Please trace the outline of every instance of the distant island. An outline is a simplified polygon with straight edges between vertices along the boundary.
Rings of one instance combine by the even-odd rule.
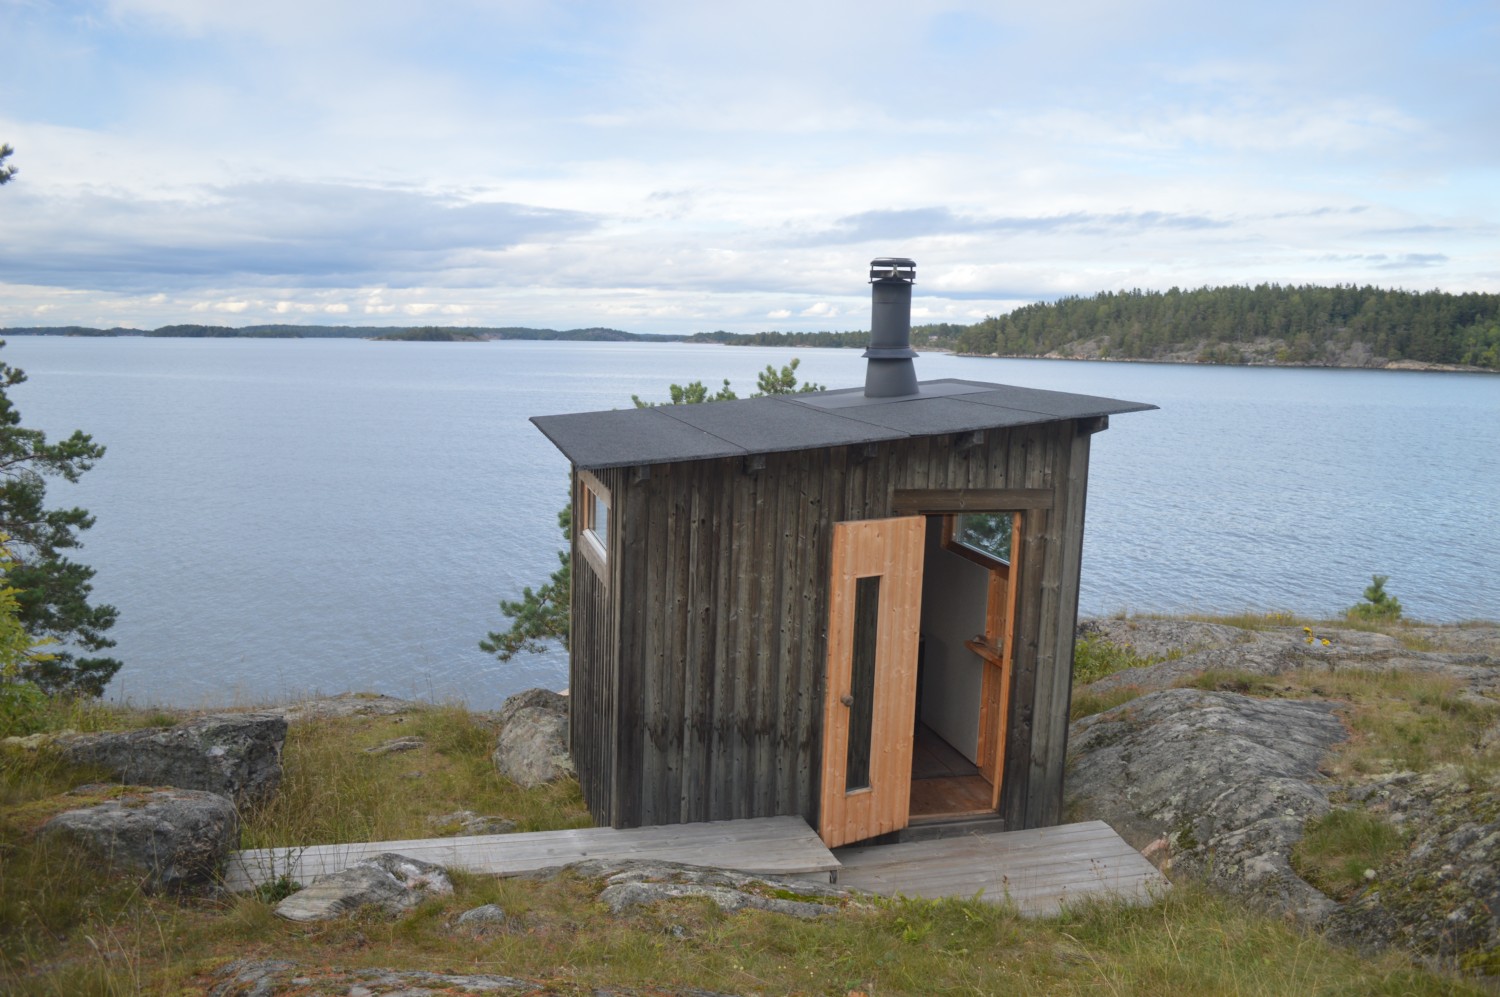
[[[1261,284],[1185,290],[1108,292],[1029,305],[970,325],[941,323],[913,327],[914,347],[979,356],[1252,365],[1500,371],[1500,294],[1401,291],[1371,287]],[[528,340],[712,343],[747,346],[865,348],[868,331],[730,333],[722,330],[685,335],[649,335],[599,327],[565,330],[507,327],[258,325],[241,327],[173,325],[150,330],[69,326],[0,329],[0,335],[305,338],[360,338],[386,341],[457,342]]]

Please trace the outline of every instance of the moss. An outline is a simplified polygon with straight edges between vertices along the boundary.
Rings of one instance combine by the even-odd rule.
[[[1172,830],[1171,835],[1179,850],[1190,851],[1198,848],[1200,843],[1195,833],[1194,823],[1190,818],[1184,817],[1179,822]]]

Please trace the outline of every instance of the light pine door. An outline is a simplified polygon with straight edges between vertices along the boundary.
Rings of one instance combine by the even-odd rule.
[[[924,516],[836,523],[833,534],[819,834],[829,847],[866,839],[903,828],[908,824],[925,531]]]

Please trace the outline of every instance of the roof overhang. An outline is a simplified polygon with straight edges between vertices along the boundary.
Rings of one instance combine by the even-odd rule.
[[[1087,395],[955,379],[920,382],[918,394],[894,398],[866,398],[861,388],[762,397],[743,400],[532,417],[531,421],[579,468],[597,469],[777,453],[1014,427],[1156,409],[1155,405]]]

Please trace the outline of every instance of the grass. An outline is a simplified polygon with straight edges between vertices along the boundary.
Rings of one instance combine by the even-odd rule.
[[[1408,671],[1302,669],[1273,676],[1220,670],[1208,670],[1183,682],[1183,686],[1265,697],[1334,700],[1341,702],[1351,737],[1330,756],[1330,775],[1349,781],[1371,774],[1395,771],[1427,772],[1445,764],[1463,768],[1472,781],[1500,774],[1500,749],[1479,747],[1484,731],[1500,717],[1500,708],[1460,696],[1461,681],[1446,676]]]
[[[1479,994],[1466,982],[1420,971],[1398,956],[1364,959],[1187,882],[1145,909],[1083,904],[1054,920],[1026,921],[1007,906],[972,900],[857,900],[835,916],[808,922],[754,911],[728,916],[704,900],[672,901],[617,918],[596,901],[599,884],[567,874],[548,880],[455,874],[455,893],[395,920],[366,913],[317,925],[295,925],[274,917],[271,897],[171,898],[142,895],[127,878],[104,876],[72,851],[35,842],[30,834],[66,788],[98,777],[33,752],[10,752],[0,775],[0,993],[51,994],[203,993],[215,968],[236,958],[285,958],[302,967],[382,967],[512,975],[547,981],[565,993],[602,987],[773,993],[971,993],[1285,995],[1300,994]],[[247,817],[246,845],[428,835],[428,818],[462,808],[513,817],[526,829],[584,824],[575,783],[525,792],[497,777],[488,759],[494,736],[485,719],[453,708],[431,708],[401,717],[351,718],[294,724],[286,748],[284,793],[275,804]],[[476,934],[451,928],[460,911],[495,902],[510,915],[507,927]],[[377,756],[363,749],[412,733],[426,741],[418,750]]]
[[[1074,648],[1073,679],[1075,684],[1087,685],[1107,676],[1130,668],[1147,667],[1164,659],[1139,655],[1131,648],[1116,644],[1104,637],[1094,635],[1076,638]]]
[[[1121,686],[1112,689],[1096,692],[1085,689],[1074,691],[1070,705],[1070,722],[1089,716],[1101,713],[1141,696],[1144,690],[1137,686]]]
[[[51,698],[40,695],[25,695],[23,691],[33,689],[23,682],[18,686],[0,687],[0,692],[10,693],[0,698],[0,737],[25,736],[36,733],[70,730],[86,732],[174,726],[178,719],[175,714],[157,709],[137,709],[88,698]]]
[[[528,793],[497,775],[489,757],[496,733],[486,721],[460,708],[441,706],[410,714],[376,718],[354,717],[295,724],[290,728],[284,756],[283,784],[277,798],[261,811],[247,815],[242,844],[248,848],[436,837],[446,828],[432,820],[461,810],[516,819],[518,832],[588,826],[590,820],[575,781],[558,782]],[[366,750],[402,736],[419,736],[425,743],[421,749],[372,755]]]
[[[1401,833],[1383,818],[1367,811],[1354,809],[1336,809],[1322,817],[1308,822],[1302,839],[1293,850],[1291,857],[1293,867],[1303,879],[1337,900],[1348,900],[1364,886],[1379,868],[1403,849],[1404,842]]]
[[[1245,610],[1237,613],[1217,614],[1188,614],[1181,618],[1197,622],[1214,623],[1251,631],[1263,631],[1288,627],[1297,627],[1317,622],[1286,611],[1261,612]],[[1158,617],[1168,619],[1175,617]]]

